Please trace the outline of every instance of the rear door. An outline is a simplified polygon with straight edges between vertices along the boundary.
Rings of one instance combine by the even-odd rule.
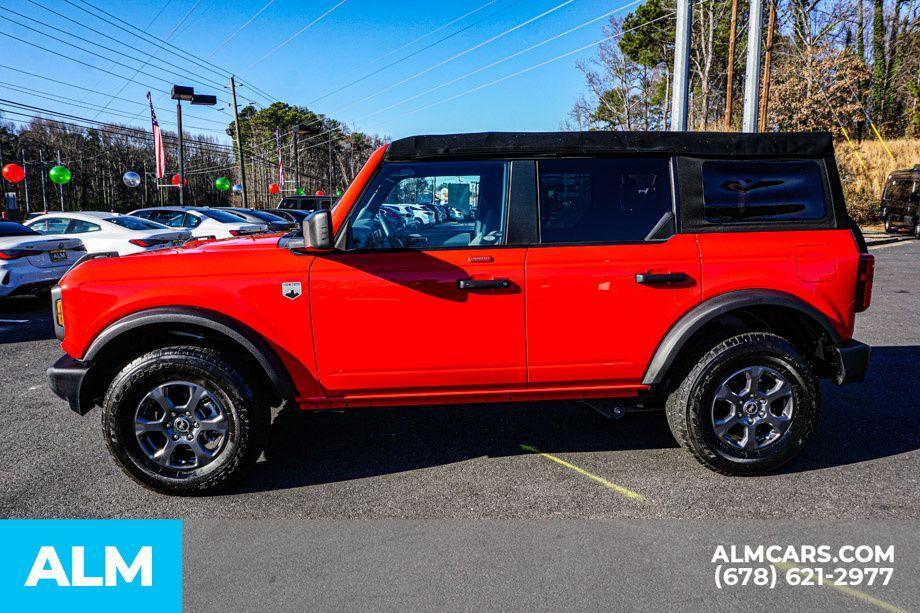
[[[387,163],[351,211],[338,251],[316,257],[310,271],[310,297],[319,377],[328,394],[343,394],[521,387],[525,384],[523,267],[526,248],[507,245],[507,215],[509,164],[501,161],[451,162]],[[467,213],[465,219],[434,221],[417,226],[385,211],[433,197],[452,201]]]
[[[654,352],[668,329],[687,311],[700,301],[700,258],[694,235],[675,234],[670,160],[661,156],[631,158],[542,160],[538,162],[539,244],[529,250],[526,260],[526,285],[528,382],[532,385],[566,384],[639,383]]]

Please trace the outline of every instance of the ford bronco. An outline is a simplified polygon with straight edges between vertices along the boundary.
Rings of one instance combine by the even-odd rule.
[[[775,470],[801,449],[819,422],[821,377],[843,384],[864,378],[870,349],[852,338],[855,314],[870,306],[874,261],[846,211],[830,134],[592,133],[493,133],[410,137],[377,149],[333,210],[318,210],[303,222],[302,233],[206,241],[156,254],[91,259],[72,268],[52,294],[56,332],[66,354],[48,370],[51,388],[80,415],[101,404],[104,440],[126,474],[153,489],[178,494],[207,493],[223,486],[256,460],[265,444],[272,406],[289,405],[303,410],[544,400],[618,403],[619,408],[663,407],[675,439],[702,464],[725,475],[750,475]],[[409,218],[398,213],[412,205],[446,213]]]

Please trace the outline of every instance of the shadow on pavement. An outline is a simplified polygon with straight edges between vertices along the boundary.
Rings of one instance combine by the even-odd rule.
[[[53,339],[55,335],[51,318],[49,297],[45,296],[15,296],[17,297],[0,298],[0,344],[47,340]]]
[[[549,453],[676,448],[662,412],[633,414],[621,420],[609,420],[582,405],[567,403],[543,403],[392,409],[357,409],[352,411],[307,413],[283,410],[273,424],[266,459],[232,493],[282,489],[349,480],[448,464],[479,457],[520,455],[520,444],[529,444]],[[917,374],[920,346],[873,348],[872,368],[865,382],[841,388],[825,383],[822,423],[803,452],[785,468],[784,472],[801,472],[851,464],[914,451],[920,447],[920,378]]]

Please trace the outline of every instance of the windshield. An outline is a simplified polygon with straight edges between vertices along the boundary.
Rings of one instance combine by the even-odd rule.
[[[129,216],[122,216],[120,217],[111,217],[104,220],[108,222],[130,230],[136,230],[140,231],[147,230],[155,230],[164,229],[164,226],[147,220]]]
[[[202,209],[197,211],[198,213],[215,220],[224,223],[241,223],[245,221],[244,219],[236,215],[224,211],[212,209]]]
[[[17,223],[9,222],[0,222],[0,236],[4,237],[15,236],[30,236],[40,234],[33,230]]]

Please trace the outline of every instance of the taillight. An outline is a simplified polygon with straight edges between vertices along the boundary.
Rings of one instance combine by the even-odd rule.
[[[0,250],[0,260],[12,260],[20,258],[28,255],[28,252],[24,250]]]
[[[142,239],[130,239],[128,243],[144,248],[150,247],[155,245],[159,242],[157,241]]]
[[[871,301],[874,276],[874,267],[875,259],[873,255],[864,253],[859,255],[859,260],[856,290],[856,312],[863,312],[869,308]]]
[[[241,231],[237,230],[229,230],[229,233],[233,236],[235,237],[240,236],[243,234]]]

